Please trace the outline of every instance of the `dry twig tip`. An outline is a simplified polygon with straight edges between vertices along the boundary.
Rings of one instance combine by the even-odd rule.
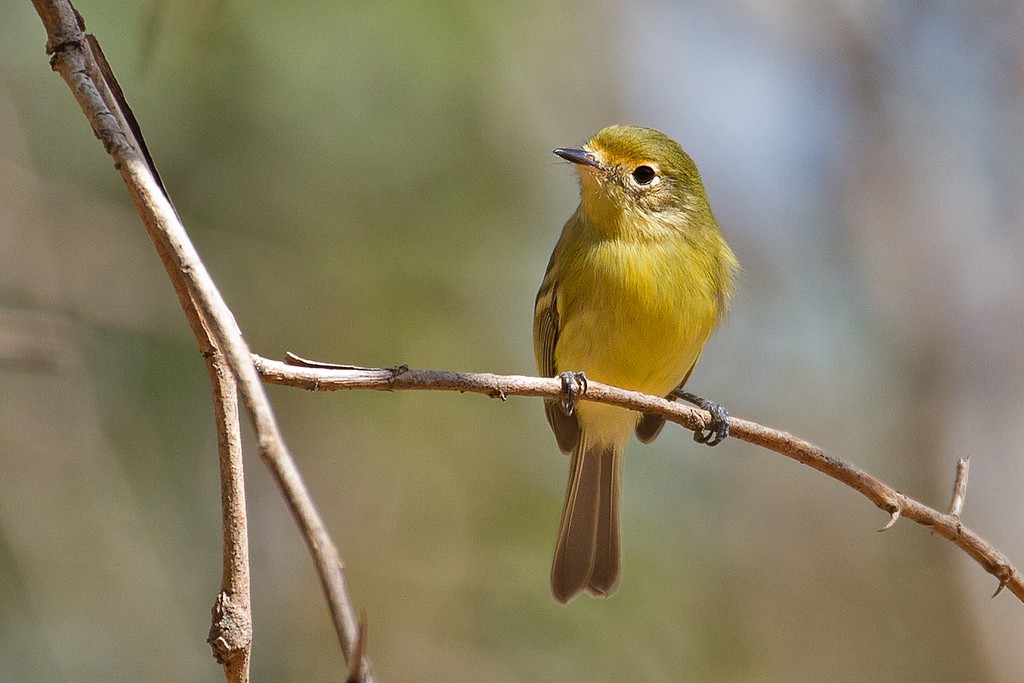
[[[958,519],[961,514],[965,499],[969,473],[970,457],[963,458],[958,461],[952,499],[949,507],[948,514]]]

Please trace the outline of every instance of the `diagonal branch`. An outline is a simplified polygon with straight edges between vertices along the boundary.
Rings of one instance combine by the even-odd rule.
[[[123,98],[94,38],[84,32],[84,22],[68,0],[32,0],[47,32],[47,53],[52,55],[51,65],[66,81],[96,134],[113,159],[166,268],[204,354],[218,348],[234,376],[253,425],[262,458],[270,470],[291,511],[313,557],[339,641],[347,659],[357,647],[357,620],[347,591],[340,554],[329,535],[281,435],[276,419],[251,360],[251,355],[232,314],[199,257],[160,182],[127,105],[122,107]],[[364,660],[365,680],[374,679],[368,662]]]
[[[956,487],[961,503],[949,513],[942,513],[896,490],[853,464],[791,434],[733,417],[730,421],[731,433],[736,438],[773,451],[811,467],[857,491],[890,515],[888,529],[901,516],[923,525],[958,546],[1000,582],[997,593],[1005,587],[1024,602],[1024,578],[1003,554],[961,523],[959,513],[966,487],[966,466],[959,467]],[[422,370],[411,370],[404,366],[392,368],[363,368],[352,366],[333,366],[328,369],[304,366],[311,363],[289,354],[290,364],[254,356],[256,367],[266,382],[319,391],[351,389],[452,391],[478,393],[503,400],[512,395],[558,398],[562,396],[561,382],[554,378]],[[707,429],[711,423],[710,415],[705,411],[656,397],[601,384],[591,380],[580,398],[659,415],[692,431]]]

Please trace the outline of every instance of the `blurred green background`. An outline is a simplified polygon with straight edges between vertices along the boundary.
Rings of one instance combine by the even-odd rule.
[[[531,307],[550,249],[577,200],[574,172],[550,153],[614,122],[649,124],[679,140],[702,168],[714,210],[745,270],[733,315],[712,341],[690,386],[742,416],[807,437],[934,507],[947,506],[957,457],[973,457],[964,520],[1015,561],[1024,563],[1024,232],[1024,13],[1019,2],[870,3],[733,0],[722,2],[265,2],[81,0],[78,5],[117,73],[184,221],[255,351],[363,364],[532,374]],[[369,654],[384,681],[863,681],[1024,680],[1024,607],[1009,593],[990,600],[997,582],[947,542],[906,521],[879,535],[885,516],[858,495],[793,462],[732,440],[710,452],[671,426],[652,447],[630,446],[623,503],[624,579],[616,597],[557,606],[548,594],[548,570],[567,471],[535,399],[490,400],[474,395],[364,392],[321,394],[271,387],[281,425],[347,563],[352,595],[370,617]],[[220,574],[218,482],[206,375],[183,316],[119,179],[64,84],[47,66],[42,26],[27,0],[5,2],[0,23],[0,557],[0,679],[14,681],[217,680],[223,677],[204,642]],[[250,447],[247,464],[253,570],[254,681],[342,680],[342,663],[310,561],[276,489]]]

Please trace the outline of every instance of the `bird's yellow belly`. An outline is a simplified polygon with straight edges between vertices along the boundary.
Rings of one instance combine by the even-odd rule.
[[[713,292],[696,289],[688,282],[685,258],[677,253],[652,253],[650,246],[644,257],[637,258],[636,251],[596,252],[574,276],[579,280],[566,290],[581,294],[560,302],[560,331],[555,350],[557,371],[584,371],[590,379],[655,395],[665,395],[678,386],[697,360],[717,321],[719,306]]]
[[[704,330],[693,329],[685,325],[681,318],[643,317],[640,310],[631,315],[623,310],[613,313],[593,309],[581,312],[566,324],[556,349],[556,363],[559,370],[584,371],[589,379],[658,396],[666,395],[678,386],[695,363],[710,332],[710,326]],[[590,438],[603,443],[624,445],[640,418],[640,413],[602,404],[586,402],[577,407],[580,423]]]
[[[560,371],[584,371],[589,379],[654,395],[665,395],[678,386],[697,359],[710,333],[710,325],[703,329],[688,328],[678,320],[655,320],[605,311],[583,311],[563,328],[555,354],[556,364]]]

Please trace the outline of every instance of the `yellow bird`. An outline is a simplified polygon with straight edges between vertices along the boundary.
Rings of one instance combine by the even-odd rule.
[[[633,432],[645,443],[657,437],[664,419],[590,401],[575,405],[575,397],[588,379],[653,395],[684,398],[712,412],[712,428],[694,433],[695,440],[714,446],[728,435],[728,415],[719,405],[682,391],[708,340],[728,308],[738,264],[712,214],[699,173],[692,159],[676,142],[656,130],[618,125],[603,129],[581,148],[558,148],[553,153],[574,164],[580,176],[580,205],[564,226],[536,298],[533,334],[537,365],[542,376],[562,376],[565,398],[545,400],[545,413],[561,450],[573,456],[551,574],[551,590],[556,601],[567,602],[584,589],[595,596],[611,596],[618,586],[620,573],[620,489],[624,449]]]

